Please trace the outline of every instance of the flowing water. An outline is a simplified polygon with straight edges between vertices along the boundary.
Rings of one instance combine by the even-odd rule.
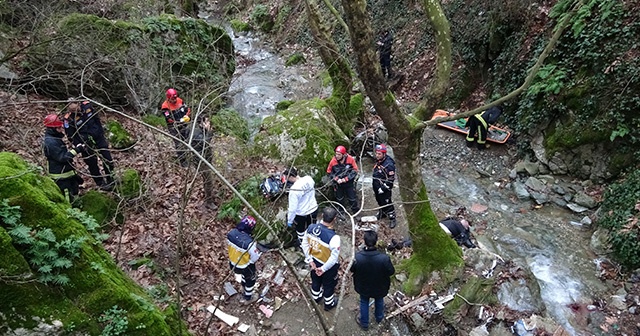
[[[521,211],[530,208],[528,201],[513,201],[509,190],[498,186],[497,181],[490,178],[480,179],[474,174],[467,173],[463,170],[444,170],[425,163],[424,170],[424,179],[431,196],[432,206],[442,211],[462,205],[470,208],[473,203],[487,205],[488,209],[480,219],[486,220],[488,224],[485,232],[475,235],[479,242],[494,252],[530,270],[540,286],[540,295],[547,313],[573,335],[589,334],[576,324],[569,303],[591,303],[592,299],[605,289],[597,278],[593,261],[595,257],[588,250],[590,236],[588,231],[571,225],[570,221],[581,220],[570,212],[550,205],[531,211]],[[249,120],[254,132],[264,117],[274,114],[277,101],[292,100],[321,96],[323,90],[318,79],[312,75],[299,73],[301,67],[285,67],[282,59],[265,48],[259,39],[249,34],[234,37],[234,44],[239,65],[229,92],[233,108]],[[527,310],[532,308],[531,302],[519,300],[519,294],[515,291],[500,294],[500,300],[514,310]],[[507,157],[499,159],[507,162]]]

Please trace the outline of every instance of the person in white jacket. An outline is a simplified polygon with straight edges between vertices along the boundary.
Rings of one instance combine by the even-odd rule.
[[[315,183],[312,177],[309,176],[299,177],[296,167],[292,167],[285,170],[283,174],[288,182],[293,183],[289,190],[287,224],[288,227],[294,227],[297,235],[298,244],[301,243],[307,227],[316,221],[318,207],[315,195]]]

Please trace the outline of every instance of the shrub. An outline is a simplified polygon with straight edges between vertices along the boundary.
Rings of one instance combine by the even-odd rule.
[[[283,100],[285,101],[281,101],[276,104],[276,111],[281,111],[285,110],[290,106],[294,104],[296,102],[289,100]]]
[[[245,22],[235,19],[230,20],[231,28],[232,28],[234,32],[245,32],[250,30],[251,28],[249,24]]]
[[[166,127],[166,122],[165,117],[152,114],[147,114],[142,117],[142,121],[150,125],[158,127]]]
[[[109,132],[109,141],[112,147],[118,149],[123,149],[131,147],[135,142],[132,138],[130,133],[117,121],[112,120],[107,123],[107,128]]]
[[[144,194],[144,186],[142,183],[140,175],[137,170],[133,169],[126,169],[122,176],[122,181],[119,187],[119,191],[121,196],[126,199],[132,199]]]
[[[223,109],[211,117],[211,123],[216,132],[221,134],[230,135],[240,140],[249,141],[250,133],[247,121],[236,111],[232,109]]]
[[[638,244],[640,237],[640,169],[629,174],[622,182],[611,185],[605,193],[601,209],[602,216],[598,221],[598,226],[609,229],[614,258],[627,269],[634,269],[640,267],[640,244]]]
[[[251,21],[255,26],[259,27],[260,30],[266,33],[270,32],[274,25],[274,21],[269,13],[269,9],[264,5],[260,4],[256,5],[250,15]]]

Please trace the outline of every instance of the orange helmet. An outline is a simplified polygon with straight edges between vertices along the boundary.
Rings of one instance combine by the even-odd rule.
[[[43,122],[45,127],[55,128],[59,127],[63,127],[63,124],[56,114],[50,114],[45,117],[44,122]]]
[[[174,88],[170,88],[166,91],[166,95],[167,99],[169,99],[174,98],[178,96],[178,92]]]
[[[343,154],[343,155],[347,153],[347,151],[345,147],[341,145],[336,147],[335,152],[337,152]]]

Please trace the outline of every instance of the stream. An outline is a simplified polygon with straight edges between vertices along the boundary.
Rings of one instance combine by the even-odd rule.
[[[537,298],[524,296],[517,288],[504,287],[498,294],[500,301],[511,309],[525,311],[539,308],[561,325],[572,335],[590,335],[587,327],[576,322],[574,314],[568,305],[574,303],[589,304],[607,289],[597,277],[594,262],[596,257],[589,249],[590,230],[570,225],[570,221],[580,221],[580,217],[567,210],[551,205],[532,210],[531,200],[516,200],[512,191],[504,186],[514,156],[513,149],[502,147],[487,156],[466,148],[462,137],[442,130],[426,129],[423,147],[423,177],[430,194],[432,206],[437,213],[454,214],[457,207],[464,206],[469,210],[474,203],[486,206],[487,210],[480,214],[474,213],[474,220],[486,222],[486,229],[475,235],[478,242],[491,251],[531,271],[540,287],[540,294]],[[283,59],[266,49],[261,41],[250,34],[236,36],[231,32],[236,50],[236,56],[240,61],[228,94],[233,108],[250,121],[250,127],[254,134],[263,118],[274,114],[277,102],[284,100],[296,100],[320,96],[323,92],[320,82],[314,75],[299,73],[307,67],[285,67]],[[455,167],[462,162],[475,162],[479,166],[491,166],[492,174],[490,178],[479,178],[472,164],[463,169],[445,169],[441,167]]]

